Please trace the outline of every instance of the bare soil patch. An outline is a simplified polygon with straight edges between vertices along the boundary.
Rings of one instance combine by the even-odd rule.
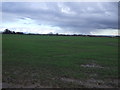
[[[94,63],[90,64],[82,64],[81,67],[90,68],[105,68],[101,66]]]
[[[115,87],[110,84],[106,83],[106,81],[101,80],[97,80],[93,78],[91,78],[87,80],[78,80],[70,78],[61,78],[62,81],[70,83],[75,83],[79,85],[81,85],[87,88],[113,88]],[[117,81],[113,82],[110,82],[114,84],[116,83],[117,85]],[[108,80],[108,82],[109,82],[109,81]],[[116,87],[117,87],[117,86],[116,85]]]
[[[43,86],[38,83],[27,85],[18,84],[8,83],[2,83],[2,88],[53,88],[49,86]]]

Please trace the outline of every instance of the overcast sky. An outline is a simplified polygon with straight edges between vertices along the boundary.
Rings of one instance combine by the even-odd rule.
[[[3,2],[2,5],[2,26],[0,26],[1,31],[7,28],[11,30],[24,32],[27,33],[51,33],[49,32],[55,33],[74,34],[83,34],[102,35],[117,35],[118,33],[118,29],[117,31],[118,25],[118,3],[116,2],[44,2]]]

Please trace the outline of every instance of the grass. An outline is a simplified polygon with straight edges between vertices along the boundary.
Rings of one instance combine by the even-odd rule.
[[[3,39],[2,43],[3,55],[3,61],[2,59],[3,67],[3,82],[18,84],[23,84],[25,85],[29,83],[36,84],[34,83],[39,83],[40,85],[54,87],[83,87],[83,86],[73,83],[59,80],[62,78],[67,78],[79,80],[83,80],[84,81],[91,78],[103,80],[109,80],[116,79],[118,76],[118,38],[98,37],[82,37],[62,36],[49,36],[29,35],[2,35],[2,39]],[[104,68],[91,67],[91,68],[86,67],[82,67],[81,65],[85,65],[88,64],[95,64],[100,66]],[[98,76],[94,76],[95,73]]]

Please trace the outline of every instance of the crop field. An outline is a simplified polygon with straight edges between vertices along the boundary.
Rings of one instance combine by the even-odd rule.
[[[108,88],[117,87],[118,85],[118,38],[114,37],[115,38],[105,37],[93,37],[71,36],[51,36],[29,35],[9,35],[3,34],[2,37],[2,55],[3,53],[2,60],[2,77],[3,87],[16,88],[22,87],[25,88],[54,88],[52,87],[59,88],[73,88],[71,87],[78,88]]]

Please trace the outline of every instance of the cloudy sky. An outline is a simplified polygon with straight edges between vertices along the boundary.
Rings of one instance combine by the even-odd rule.
[[[118,25],[118,3],[116,2],[3,2],[2,5],[2,10],[0,13],[2,13],[2,26],[0,26],[0,30],[2,31],[7,28],[14,31],[19,31],[27,33],[42,33],[46,34],[51,32],[53,33],[72,34],[83,34],[102,35],[117,35],[118,33],[118,29],[117,31]]]

